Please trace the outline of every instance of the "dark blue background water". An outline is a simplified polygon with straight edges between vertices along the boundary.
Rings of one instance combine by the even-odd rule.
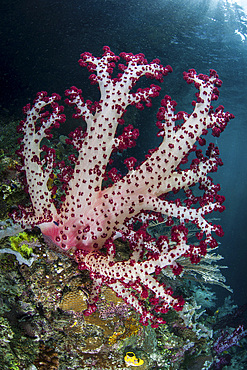
[[[225,256],[224,264],[229,266],[229,270],[223,270],[228,282],[234,289],[233,297],[239,305],[247,302],[247,235],[246,212],[247,202],[246,191],[247,179],[246,170],[247,156],[246,152],[247,124],[246,114],[247,100],[247,66],[246,17],[241,8],[220,0],[142,0],[138,1],[96,0],[49,0],[2,0],[0,7],[1,20],[0,25],[1,46],[0,65],[1,70],[0,83],[0,94],[1,114],[16,117],[20,116],[22,107],[32,100],[40,89],[63,94],[64,90],[72,85],[82,88],[84,97],[93,98],[96,90],[87,82],[88,72],[79,67],[77,61],[81,52],[88,51],[100,57],[103,45],[109,45],[116,54],[122,51],[145,54],[148,59],[160,58],[163,64],[171,64],[174,70],[173,74],[166,77],[162,93],[171,95],[179,104],[179,110],[191,111],[191,102],[194,97],[194,91],[182,80],[182,72],[190,68],[195,68],[198,72],[207,73],[211,67],[217,70],[223,82],[219,103],[236,116],[218,142],[224,165],[217,174],[217,180],[222,186],[222,192],[226,197],[227,210],[221,216],[221,223],[224,227],[225,235],[221,240],[220,253]],[[142,136],[138,148],[141,157],[146,150],[157,145],[155,121],[157,102],[152,109],[137,117],[137,125],[142,123]],[[219,287],[217,295],[223,297],[227,292]]]

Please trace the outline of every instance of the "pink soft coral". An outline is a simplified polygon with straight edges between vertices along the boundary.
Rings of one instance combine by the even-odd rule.
[[[66,196],[61,207],[56,210],[52,190],[48,190],[48,180],[53,177],[55,151],[45,146],[39,148],[43,138],[51,137],[50,130],[66,120],[58,103],[59,97],[56,93],[49,97],[43,92],[39,93],[32,107],[28,105],[24,110],[26,118],[18,128],[23,134],[20,152],[26,177],[28,190],[32,204],[30,208],[20,208],[22,215],[17,212],[12,216],[23,225],[38,225],[49,245],[55,245],[66,253],[73,253],[80,269],[88,269],[94,281],[88,309],[84,314],[89,314],[95,310],[98,295],[102,284],[106,284],[140,313],[142,323],[147,325],[149,318],[154,326],[163,320],[155,317],[154,312],[148,312],[143,301],[138,297],[149,298],[155,312],[165,312],[171,307],[180,310],[184,300],[172,296],[172,291],[157,281],[153,274],[158,273],[167,266],[171,266],[176,275],[182,270],[176,261],[181,255],[190,257],[192,262],[196,264],[206,252],[207,245],[214,247],[216,243],[212,236],[212,232],[222,236],[221,226],[213,225],[205,219],[205,215],[215,210],[223,211],[224,197],[218,195],[219,185],[214,185],[207,173],[217,171],[217,166],[222,164],[218,156],[218,148],[210,144],[205,156],[195,145],[196,140],[201,145],[205,145],[205,139],[201,137],[211,128],[214,136],[219,136],[232,116],[220,106],[214,112],[210,101],[218,99],[218,87],[222,84],[216,72],[211,70],[210,75],[196,74],[195,69],[183,74],[188,84],[193,83],[198,90],[191,115],[185,112],[174,113],[176,104],[168,95],[163,99],[157,116],[158,136],[163,138],[159,147],[151,151],[145,161],[135,168],[135,159],[131,157],[125,161],[128,172],[122,179],[114,168],[107,172],[107,167],[112,152],[129,148],[134,145],[139,133],[130,125],[123,128],[122,134],[116,137],[116,131],[119,124],[123,124],[123,115],[130,104],[142,110],[144,105],[151,106],[151,98],[159,95],[160,87],[152,84],[147,88],[139,88],[135,93],[131,91],[136,82],[143,76],[163,82],[163,77],[173,70],[169,66],[163,67],[157,59],[148,64],[143,54],[120,53],[120,57],[115,55],[109,47],[105,47],[103,57],[97,58],[88,53],[83,53],[79,62],[81,66],[88,66],[91,84],[98,84],[102,96],[98,102],[85,101],[81,95],[81,90],[73,87],[66,91],[67,103],[75,107],[76,111],[75,118],[81,117],[86,123],[86,131],[79,128],[72,132],[68,141],[78,152],[78,157],[71,156],[73,166],[69,170],[60,166],[65,185]],[[146,229],[151,219],[161,219],[161,214],[167,216],[167,224],[172,224],[172,218],[178,218],[180,225],[172,228],[171,241],[162,236],[157,242],[147,234]],[[115,251],[114,240],[119,237],[128,242],[132,252],[129,260],[120,262],[114,260]],[[185,222],[193,222],[198,228],[199,246],[188,244]],[[186,199],[182,204],[180,199],[169,201],[165,195],[171,191],[175,193],[184,188]],[[188,169],[180,169],[188,160],[188,155],[191,151],[196,154]],[[202,192],[200,197],[193,195],[191,187],[197,183]],[[101,184],[108,174],[112,182],[110,186],[104,189]],[[112,74],[117,63],[121,72],[113,79]],[[108,249],[105,255],[100,250],[104,245]],[[52,107],[52,112],[43,111],[48,106]],[[121,57],[124,64],[118,63]]]

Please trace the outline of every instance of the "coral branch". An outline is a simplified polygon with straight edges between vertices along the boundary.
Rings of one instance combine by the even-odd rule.
[[[16,212],[13,216],[15,219],[20,221],[23,225],[27,224],[36,225],[52,219],[57,213],[55,208],[51,201],[51,194],[47,187],[47,183],[52,173],[55,154],[54,150],[45,146],[40,148],[41,141],[45,138],[51,137],[50,130],[54,127],[58,128],[60,123],[65,122],[65,117],[62,113],[64,108],[55,103],[60,99],[59,95],[55,94],[48,98],[46,92],[39,92],[32,108],[28,105],[22,109],[26,115],[26,119],[21,122],[17,130],[24,135],[19,153],[20,154],[27,181],[27,189],[31,199],[32,204],[32,208],[22,209],[22,217],[20,220]],[[51,106],[51,112],[48,111],[44,112],[44,108]],[[41,161],[41,152],[45,152],[44,159]]]

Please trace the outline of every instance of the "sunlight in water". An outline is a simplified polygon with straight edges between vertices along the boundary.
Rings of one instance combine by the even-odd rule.
[[[246,41],[245,40],[247,37],[246,27],[247,15],[247,0],[225,0],[225,4],[231,7],[234,11],[234,12],[238,14],[239,25],[237,29],[235,31],[236,34],[240,36],[242,41]]]
[[[217,21],[214,17],[214,11],[217,11],[218,6],[222,7],[222,4],[225,11],[223,10],[225,17],[225,21],[228,22],[232,23],[234,18],[236,20],[235,25],[235,34],[239,36],[240,37],[242,42],[244,42],[247,38],[247,0],[214,0],[211,4],[210,15],[211,15],[210,19],[213,21]]]
[[[229,6],[229,5],[233,6],[234,4],[239,6],[242,7],[246,14],[247,14],[247,0],[224,0],[225,4]],[[219,1],[220,0],[215,0],[214,3],[214,5],[217,5]]]
[[[227,4],[234,5],[234,4],[239,6],[242,7],[246,14],[247,14],[247,0],[225,0],[226,5]]]
[[[235,3],[236,3],[242,7],[243,7],[244,10],[247,15],[247,0],[240,0],[234,1],[234,0],[230,2]]]

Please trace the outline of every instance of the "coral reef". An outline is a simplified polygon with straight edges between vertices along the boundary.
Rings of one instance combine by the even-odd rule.
[[[217,328],[213,331],[213,326],[225,316],[216,314],[212,316],[205,311],[196,300],[202,293],[198,284],[199,294],[194,294],[194,300],[186,304],[181,312],[169,312],[163,316],[167,323],[156,328],[142,327],[138,321],[138,314],[133,310],[107,286],[102,287],[97,311],[91,316],[84,316],[83,311],[92,282],[88,273],[78,271],[76,263],[71,259],[48,249],[41,238],[32,251],[37,257],[31,266],[21,265],[14,257],[10,256],[8,265],[2,265],[0,279],[1,320],[0,325],[2,335],[1,348],[4,356],[0,357],[0,367],[6,370],[12,367],[17,370],[28,369],[33,365],[38,369],[46,368],[71,369],[128,369],[124,359],[127,352],[132,352],[144,361],[139,369],[195,369],[206,364],[213,364],[218,358],[213,349],[213,344],[219,332]],[[191,290],[186,283],[186,279],[176,280],[179,290],[185,284],[186,295],[193,295],[197,288],[194,281]],[[128,254],[126,244],[119,245],[118,255],[119,261]],[[232,363],[243,348],[229,347]],[[225,310],[219,308],[219,312],[233,313],[235,306],[229,301]],[[6,260],[6,254],[0,254],[0,264]],[[210,293],[209,300],[214,297]]]
[[[53,145],[50,139],[49,124],[56,126],[56,119],[63,119],[62,113],[56,102],[58,95],[49,98],[42,92],[34,103],[36,110],[26,106],[27,122],[38,124],[36,141],[47,135],[46,146],[39,149],[36,157],[30,158],[27,146],[33,141],[25,142],[26,176],[32,175],[28,168],[31,161],[42,181],[37,186],[29,179],[29,190],[34,209],[22,209],[23,225],[39,225],[45,239],[38,229],[22,231],[18,225],[7,219],[7,211],[16,203],[27,204],[18,171],[19,164],[12,152],[0,151],[0,200],[3,204],[0,225],[0,369],[39,370],[47,369],[70,370],[129,369],[128,354],[141,360],[139,368],[157,370],[213,369],[236,365],[244,369],[246,362],[246,350],[237,344],[246,344],[245,331],[241,325],[246,307],[236,307],[230,299],[223,307],[218,307],[211,284],[216,284],[229,290],[220,271],[223,266],[218,265],[221,256],[209,250],[217,244],[210,232],[222,235],[220,227],[214,224],[217,219],[203,218],[214,209],[223,210],[223,198],[217,194],[219,187],[208,180],[208,172],[216,170],[217,165],[221,165],[217,148],[210,146],[205,155],[192,144],[196,138],[190,128],[186,132],[185,125],[198,120],[195,114],[207,116],[204,126],[212,128],[214,136],[218,136],[232,116],[224,112],[222,107],[206,110],[201,94],[217,100],[219,80],[214,70],[209,76],[197,75],[193,69],[184,78],[190,83],[194,81],[198,90],[191,118],[184,112],[175,113],[175,102],[166,96],[158,113],[159,137],[168,143],[164,154],[159,147],[151,152],[140,166],[136,166],[133,157],[126,161],[126,178],[110,166],[107,170],[101,162],[92,172],[90,146],[84,128],[75,130],[69,137],[59,136]],[[105,85],[112,85],[114,93],[133,105],[127,113],[134,117],[134,104],[141,110],[143,102],[150,106],[150,97],[158,96],[159,88],[154,86],[124,95],[116,87],[122,77],[111,78],[112,61],[119,62],[108,47],[103,57],[96,59],[87,53],[82,56],[81,65],[88,65],[90,72],[98,72],[90,77],[92,83],[98,82],[103,92]],[[91,181],[98,181],[97,176],[102,179],[100,201],[92,208],[90,203],[100,191],[96,188],[82,196],[79,190],[77,199],[86,200],[90,227],[74,222],[73,209],[75,201],[73,190],[80,185],[72,174],[78,170],[76,154],[80,160],[88,163],[86,176],[79,171],[78,178],[85,178],[88,187]],[[121,54],[127,65],[120,67],[123,76],[128,72],[129,90],[142,74],[159,79],[171,69],[161,66],[157,60],[148,65],[143,55]],[[176,154],[172,145],[181,129],[188,138],[188,148],[184,148],[182,138],[180,158],[169,174],[163,175],[167,186],[172,183],[174,194],[168,198],[161,196],[164,189],[154,191],[159,170],[159,153],[168,160]],[[90,119],[100,113],[103,101],[98,104],[83,100],[79,90],[74,87],[67,92],[70,104],[77,106],[76,115],[85,117],[91,132],[94,128]],[[113,155],[132,145],[139,134],[127,124],[111,146]],[[139,187],[140,170],[144,170],[148,182],[143,190],[145,200],[134,203],[131,180],[135,179],[135,187]],[[108,218],[110,230],[107,237],[103,236],[101,219],[97,222],[97,217],[107,206],[112,213]],[[121,125],[123,106],[111,100],[110,111],[115,111],[113,121]],[[196,197],[187,187],[194,185],[194,180],[199,182],[205,195]],[[70,222],[74,224],[78,238],[77,251],[71,247],[73,237],[69,234]],[[179,167],[179,160],[188,161],[186,149],[194,158],[189,169],[185,171]],[[92,252],[86,249],[92,247],[83,243],[90,234],[95,243],[105,241]],[[61,240],[51,244],[49,229],[61,232]],[[162,306],[164,298],[178,309],[169,311]],[[113,191],[126,189],[126,202]],[[48,191],[49,204],[42,200],[42,190]],[[81,159],[83,142],[90,153]],[[176,195],[179,188],[185,188],[185,199]],[[149,204],[151,191],[159,198]],[[51,103],[51,111],[46,113],[41,109]],[[55,153],[59,161],[52,166],[51,159]],[[182,294],[186,300],[184,304],[176,297]],[[101,98],[107,103],[112,92]],[[104,122],[109,134],[107,115],[106,111]],[[197,138],[200,146],[204,146],[204,138]],[[69,154],[73,164],[64,156],[65,150]],[[144,213],[141,208],[145,202],[148,208]],[[20,128],[24,132],[25,121]],[[40,149],[43,153],[39,163]],[[47,126],[44,133],[41,125]],[[111,157],[108,151],[106,161]],[[80,236],[83,227],[84,238]],[[135,69],[141,73],[135,75]],[[125,216],[121,216],[121,207]],[[106,72],[105,63],[109,68]]]

